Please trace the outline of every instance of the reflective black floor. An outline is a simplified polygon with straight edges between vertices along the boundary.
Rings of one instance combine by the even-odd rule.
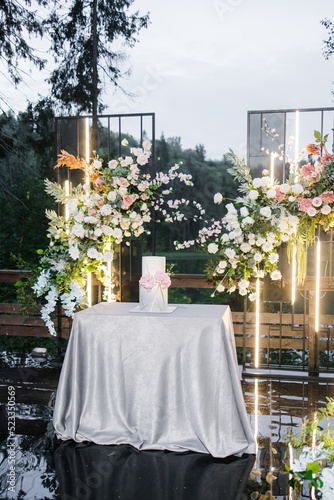
[[[52,403],[61,365],[48,361],[35,361],[28,357],[2,356],[0,367],[0,393],[2,402],[7,401],[8,386],[15,387],[16,407],[15,452],[15,492],[10,491],[10,466],[12,457],[8,439],[8,417],[3,404],[0,411],[0,500],[9,498],[35,500],[60,498],[64,500],[119,500],[254,500],[289,499],[289,493],[287,484],[288,478],[284,466],[286,446],[283,442],[283,435],[289,427],[299,428],[303,418],[314,413],[315,409],[326,404],[326,396],[334,397],[334,382],[321,380],[307,381],[287,373],[263,374],[257,377],[252,374],[243,375],[242,383],[248,415],[257,438],[258,448],[257,456],[231,457],[227,459],[216,459],[208,455],[193,453],[176,453],[160,451],[139,451],[127,445],[119,446],[101,446],[90,443],[59,442],[55,439],[51,423],[52,413]]]

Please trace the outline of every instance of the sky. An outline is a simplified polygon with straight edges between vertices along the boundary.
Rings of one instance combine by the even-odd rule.
[[[133,48],[126,48],[127,58],[124,69],[131,68],[131,75],[121,82],[124,89],[137,97],[129,98],[108,84],[104,97],[105,113],[155,112],[157,138],[163,132],[166,137],[180,137],[183,148],[194,148],[196,144],[204,144],[208,158],[219,159],[231,148],[242,157],[246,155],[247,110],[325,107],[333,106],[334,55],[328,61],[323,57],[324,41],[327,37],[327,31],[319,22],[326,17],[334,21],[333,0],[163,0],[135,0],[131,9],[143,14],[150,12],[150,26],[140,32],[139,41]],[[11,94],[11,100],[14,110],[25,109],[27,99],[37,100],[39,94],[47,94],[47,87],[43,80],[48,74],[34,70],[27,83]]]

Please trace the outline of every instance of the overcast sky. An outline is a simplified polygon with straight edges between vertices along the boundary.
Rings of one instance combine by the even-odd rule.
[[[138,44],[133,49],[126,49],[128,56],[127,65],[132,68],[132,75],[122,82],[124,89],[137,95],[136,99],[130,99],[108,86],[104,101],[107,106],[106,113],[131,112],[155,112],[158,138],[163,130],[165,137],[180,136],[183,147],[193,147],[200,143],[204,143],[209,158],[220,158],[230,147],[243,156],[246,151],[246,130],[247,110],[322,107],[333,106],[334,55],[327,62],[322,55],[327,32],[319,21],[326,17],[334,21],[334,10],[332,0],[149,0],[135,0],[133,8],[143,14],[149,11],[151,23],[147,30],[141,31]],[[30,88],[22,87],[13,96],[13,107],[17,110],[26,108],[26,98],[34,99],[38,94],[46,91],[42,76],[35,71],[28,83]]]

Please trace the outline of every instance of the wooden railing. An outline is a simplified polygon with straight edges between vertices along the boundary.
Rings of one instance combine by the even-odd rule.
[[[309,291],[310,303],[312,302],[309,314],[261,313],[260,318],[260,330],[259,347],[264,352],[276,349],[280,352],[292,349],[308,353],[308,359],[309,369],[319,369],[319,351],[329,352],[334,351],[334,315],[320,315],[320,321],[321,327],[319,332],[315,332],[314,326],[314,315],[312,297],[314,286],[314,279],[310,278],[306,280],[303,290]],[[51,336],[39,315],[40,307],[26,311],[25,315],[21,315],[23,305],[6,303],[0,305],[0,335],[8,335],[46,337]],[[232,312],[236,345],[244,350],[254,348],[255,340],[255,313],[245,310]],[[172,288],[214,288],[214,284],[207,281],[205,275],[179,275],[172,276]],[[60,310],[54,320],[54,324],[61,337],[68,338],[70,333],[71,320]],[[19,280],[23,272],[15,271],[0,270],[0,283],[14,283]],[[333,290],[333,284],[324,278],[321,283],[321,290]],[[133,279],[128,284],[132,286],[138,286],[138,281]]]

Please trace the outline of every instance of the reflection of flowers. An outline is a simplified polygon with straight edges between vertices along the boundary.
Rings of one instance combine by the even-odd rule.
[[[140,285],[148,291],[150,292],[154,287],[156,284],[161,286],[162,289],[168,288],[171,284],[171,280],[169,275],[166,273],[162,271],[157,271],[154,275],[154,276],[150,274],[146,274],[141,277],[139,281]]]

